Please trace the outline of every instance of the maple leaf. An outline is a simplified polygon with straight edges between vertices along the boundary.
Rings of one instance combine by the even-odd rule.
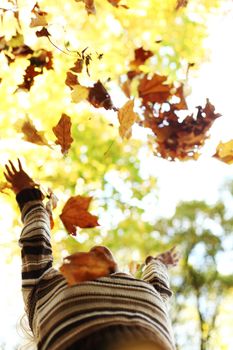
[[[183,7],[186,7],[188,5],[188,1],[190,0],[177,0],[176,8],[174,9],[178,10]]]
[[[63,264],[59,269],[67,281],[70,286],[80,283],[80,282],[94,280],[101,277],[108,277],[111,273],[116,272],[117,266],[113,258],[111,253],[108,255],[108,248],[99,246],[93,248],[88,252],[78,252],[64,258]]]
[[[119,129],[119,133],[123,140],[123,138],[129,139],[131,137],[132,133],[132,126],[136,120],[140,119],[139,118],[138,114],[133,111],[134,105],[134,100],[128,100],[123,107],[119,109],[118,113],[118,117],[120,125]]]
[[[199,155],[197,151],[204,144],[205,140],[209,137],[207,133],[216,118],[220,117],[221,115],[215,113],[215,109],[208,99],[204,108],[198,106],[198,112],[196,118],[192,115],[188,116],[181,122],[179,121],[176,113],[172,108],[168,111],[163,112],[160,110],[157,116],[154,115],[153,108],[150,110],[148,106],[145,112],[145,120],[143,125],[150,128],[156,136],[156,141],[155,154],[167,159],[173,160],[177,158],[181,160],[190,159],[197,159]]]
[[[96,14],[96,9],[94,4],[94,0],[75,0],[76,2],[80,2],[80,1],[84,2],[86,10],[89,16],[90,13],[91,14]]]
[[[30,119],[28,117],[28,120],[24,121],[20,128],[20,133],[21,131],[24,135],[23,139],[28,142],[30,142],[39,145],[45,145],[51,148],[51,146],[49,145],[47,140],[44,135],[44,132],[40,131],[37,130]]]
[[[135,57],[133,61],[130,62],[130,66],[134,68],[132,69],[138,68],[138,66],[142,65],[147,59],[153,56],[153,52],[149,50],[144,50],[143,47],[139,47],[141,48],[135,49],[134,53]]]
[[[31,11],[34,16],[35,17],[31,19],[30,27],[45,26],[48,24],[46,18],[47,12],[42,11],[39,6],[37,2]]]
[[[116,110],[114,106],[113,105],[111,98],[107,91],[101,82],[98,79],[98,82],[94,84],[94,86],[90,88],[89,89],[88,101],[95,107],[98,108],[102,107],[106,109],[107,110],[112,109]]]
[[[71,98],[73,103],[78,103],[87,99],[89,94],[89,88],[87,87],[81,86],[80,84],[73,86],[73,90],[71,94]]]
[[[64,207],[60,216],[61,219],[67,231],[72,235],[76,235],[76,228],[77,226],[81,228],[89,228],[94,227],[99,225],[97,221],[98,217],[93,215],[88,212],[88,208],[91,200],[92,200],[92,197],[85,197],[78,195],[77,196],[71,197],[66,203]]]
[[[63,113],[57,125],[54,127],[52,129],[57,139],[55,143],[61,146],[61,150],[62,154],[67,154],[72,142],[73,142],[73,138],[71,136],[71,118],[65,114]]]
[[[213,156],[214,157],[219,160],[222,161],[227,164],[232,164],[233,162],[233,140],[231,140],[229,141],[224,143],[222,142],[219,143],[217,147],[216,152]]]
[[[170,92],[172,85],[166,84],[167,77],[156,74],[153,75],[151,79],[148,79],[148,75],[147,74],[140,80],[138,88],[139,96],[143,99],[143,103],[145,104],[149,102],[156,103],[161,103],[166,102],[171,93]]]

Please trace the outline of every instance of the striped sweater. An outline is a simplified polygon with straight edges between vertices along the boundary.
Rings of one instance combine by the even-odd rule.
[[[19,242],[22,251],[22,290],[26,313],[39,350],[62,350],[71,348],[72,344],[76,344],[90,335],[104,330],[111,326],[124,326],[133,329],[145,330],[160,347],[165,350],[175,350],[174,343],[166,302],[172,294],[169,285],[166,265],[154,258],[146,267],[140,280],[128,274],[117,272],[107,277],[102,277],[92,281],[86,281],[70,287],[61,273],[52,267],[53,258],[50,240],[50,225],[49,216],[44,206],[38,190],[24,190],[17,195],[17,200],[21,208],[23,227]],[[37,192],[37,196],[28,195],[27,191]]]

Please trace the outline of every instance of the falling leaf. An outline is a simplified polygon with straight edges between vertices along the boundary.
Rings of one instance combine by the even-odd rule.
[[[18,85],[18,87],[22,89],[29,90],[34,83],[34,78],[38,75],[42,74],[45,67],[48,70],[53,69],[52,54],[52,52],[41,49],[39,52],[35,52],[31,58],[29,59],[30,65],[26,68],[24,76],[24,80],[22,84]]]
[[[173,94],[178,97],[180,101],[179,102],[174,104],[173,107],[174,109],[181,110],[187,110],[188,108],[185,98],[184,93],[184,86],[183,84],[176,90],[177,91]]]
[[[176,113],[172,108],[168,111],[160,112],[155,117],[152,109],[150,111],[148,105],[145,114],[145,119],[143,125],[151,129],[156,136],[155,143],[155,154],[163,158],[171,160],[178,159],[182,160],[191,159],[197,159],[199,155],[198,151],[208,137],[209,137],[208,132],[215,119],[220,117],[221,115],[215,112],[215,107],[207,100],[205,107],[198,106],[198,112],[196,118],[192,115],[187,116],[181,123]]]
[[[138,88],[139,96],[143,99],[143,103],[149,103],[147,102],[157,103],[161,103],[166,102],[171,93],[170,91],[172,87],[172,85],[164,83],[168,80],[166,76],[161,76],[157,74],[154,74],[150,80],[146,74],[140,81]]]
[[[89,88],[80,85],[75,85],[71,94],[71,98],[73,103],[78,103],[84,101],[88,98],[89,92]]]
[[[130,80],[126,80],[125,82],[121,84],[121,88],[122,90],[129,99],[131,95],[131,84]]]
[[[128,9],[128,6],[126,5],[120,4],[120,1],[122,0],[107,0],[109,3],[115,7],[123,7],[127,9]]]
[[[39,37],[46,37],[50,36],[50,34],[47,29],[48,28],[43,27],[41,30],[37,31],[36,32],[36,36]]]
[[[72,235],[76,235],[76,227],[85,228],[89,228],[94,227],[99,225],[97,221],[98,217],[93,215],[88,212],[88,208],[91,200],[92,200],[92,197],[85,197],[78,195],[77,196],[71,197],[66,203],[64,207],[60,216],[61,219],[67,231]]]
[[[71,118],[65,114],[63,113],[57,125],[54,127],[52,129],[57,139],[55,143],[61,146],[61,150],[63,154],[67,154],[72,142],[73,142],[73,138],[71,136]]]
[[[107,248],[104,247],[92,248],[89,252],[78,252],[64,258],[63,265],[59,268],[60,271],[66,279],[69,286],[77,284],[81,282],[94,280],[101,277],[108,277],[111,273],[116,272],[117,266],[111,254],[107,254]]]
[[[76,2],[80,2],[80,1],[84,2],[86,10],[89,16],[90,13],[91,14],[96,14],[96,8],[95,10],[94,0],[75,0]]]
[[[53,229],[54,225],[53,215],[52,211],[57,207],[58,199],[54,193],[49,187],[48,189],[48,193],[47,197],[49,198],[48,202],[47,202],[45,207],[49,215],[50,219],[50,228]]]
[[[43,26],[43,27],[48,25],[46,18],[47,12],[42,11],[39,6],[37,2],[31,12],[34,16],[35,17],[31,19],[30,27],[33,28],[31,27]]]
[[[73,67],[69,69],[72,71],[76,73],[81,73],[83,68],[83,59],[78,58],[75,62]]]
[[[177,10],[178,10],[183,7],[186,7],[188,4],[188,0],[177,0],[176,9]]]
[[[77,75],[76,75],[71,72],[67,72],[65,84],[71,88],[72,90],[73,88],[73,87],[79,84]]]
[[[8,194],[5,192],[5,191],[9,189],[12,189],[12,187],[10,183],[6,182],[0,182],[0,193]]]
[[[21,131],[24,135],[23,139],[28,142],[30,142],[39,145],[45,145],[49,147],[51,147],[48,143],[48,142],[44,135],[44,132],[40,131],[37,130],[32,121],[28,118],[28,120],[24,121],[20,129],[20,133]]]
[[[95,107],[98,108],[102,107],[106,109],[107,110],[111,109],[115,109],[115,107],[114,107],[110,96],[107,91],[103,85],[99,80],[98,82],[94,84],[94,85],[89,91],[88,101]]]
[[[149,58],[153,56],[153,52],[149,50],[144,50],[143,47],[139,47],[141,48],[135,49],[134,53],[135,57],[133,61],[130,62],[130,66],[134,69],[143,64]]]
[[[132,133],[132,126],[136,120],[140,119],[139,118],[138,114],[133,111],[134,105],[134,100],[130,100],[126,102],[126,103],[123,107],[119,109],[118,113],[118,117],[120,125],[119,129],[119,133],[123,140],[124,138],[128,139],[131,137]]]
[[[213,156],[214,157],[221,161],[222,161],[228,164],[232,164],[233,162],[233,140],[231,140],[229,141],[224,143],[222,142],[221,141],[217,147],[216,152]]]

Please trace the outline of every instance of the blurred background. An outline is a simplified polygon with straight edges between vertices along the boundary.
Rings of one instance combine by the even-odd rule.
[[[30,25],[31,11],[35,3],[26,0],[2,1],[0,7],[0,39],[15,47],[24,44],[35,50],[45,49],[53,53],[53,68],[35,77],[34,83],[29,90],[19,89],[29,59],[21,54],[11,62],[6,53],[6,45],[0,40],[0,158],[1,168],[0,181],[4,181],[2,171],[7,160],[20,157],[27,170],[45,189],[52,188],[59,201],[54,213],[55,226],[52,231],[52,239],[55,267],[59,267],[64,256],[79,250],[86,250],[95,244],[107,245],[113,252],[123,271],[136,273],[136,265],[142,262],[147,255],[154,255],[175,245],[181,256],[180,265],[171,271],[171,283],[174,294],[171,303],[171,311],[178,350],[232,350],[233,306],[233,240],[232,236],[233,214],[233,167],[212,157],[220,140],[224,142],[233,139],[232,114],[233,46],[232,42],[233,22],[233,2],[226,0],[192,0],[188,1],[163,0],[129,0],[124,2],[130,9],[113,7],[107,0],[96,0],[96,15],[87,15],[83,2],[47,0],[38,1],[40,8],[47,13],[51,43],[47,37],[38,38]],[[134,124],[131,140],[121,140],[118,131],[119,123],[115,112],[101,108],[95,108],[86,102],[72,103],[69,88],[65,83],[66,73],[77,57],[71,51],[81,51],[87,47],[91,54],[104,54],[101,60],[93,58],[89,66],[90,76],[85,72],[79,75],[82,84],[95,83],[99,78],[107,87],[115,106],[120,108],[128,99],[119,87],[119,81],[125,78],[134,55],[134,50],[140,47],[153,51],[154,56],[141,67],[147,73],[155,72],[169,77],[170,81],[183,82],[187,102],[190,110],[199,105],[203,105],[207,97],[222,116],[216,120],[211,129],[209,138],[201,149],[199,160],[171,161],[155,156],[148,142],[149,131]],[[1,287],[0,292],[0,350],[18,349],[25,341],[19,322],[24,313],[21,291],[20,250],[17,244],[22,226],[20,216],[13,193],[7,190],[0,194],[0,219],[1,223],[0,244]],[[78,229],[76,237],[68,236],[59,218],[64,203],[71,196],[76,194],[92,196],[91,212],[99,217],[100,226],[92,229]],[[72,136],[74,141],[69,152],[64,158],[58,145],[54,145],[52,128],[58,121],[63,112],[72,118]],[[26,117],[30,118],[38,130],[43,131],[52,148],[24,141],[20,125]],[[29,344],[25,349],[32,349]]]

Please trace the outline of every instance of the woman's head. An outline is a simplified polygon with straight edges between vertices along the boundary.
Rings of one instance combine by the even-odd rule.
[[[147,341],[143,342],[135,342],[127,343],[123,345],[117,346],[119,347],[114,347],[108,350],[162,350],[164,349],[158,346],[160,345],[156,345],[150,342],[146,342]]]

